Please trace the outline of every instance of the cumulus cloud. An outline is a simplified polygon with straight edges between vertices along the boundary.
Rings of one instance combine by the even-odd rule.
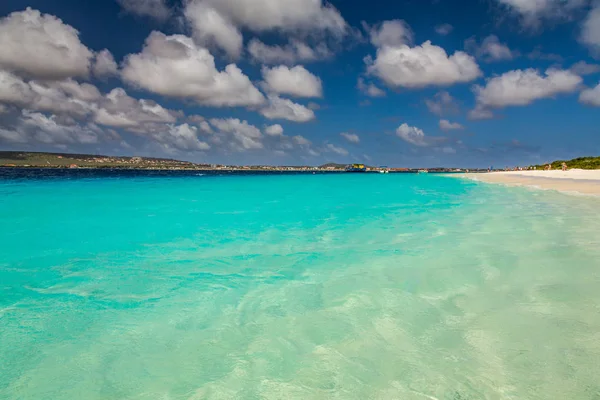
[[[148,128],[148,124],[155,123],[174,123],[181,113],[164,108],[152,100],[139,100],[129,96],[123,88],[116,88],[104,96],[100,92],[95,86],[85,83],[79,83],[71,79],[60,81],[25,81],[13,74],[0,70],[0,103],[9,104],[19,108],[50,113],[60,116],[67,116],[82,120],[89,119],[98,124],[137,132]]]
[[[458,123],[453,123],[447,120],[443,119],[439,121],[439,128],[445,131],[454,130],[461,130],[465,128],[460,124]]]
[[[596,74],[596,73],[600,72],[600,65],[596,64],[590,64],[584,61],[581,61],[576,63],[570,67],[570,70],[574,73],[581,76]]]
[[[430,112],[436,115],[440,116],[457,113],[459,108],[456,100],[446,91],[440,91],[434,95],[433,99],[428,99],[425,101],[426,105]]]
[[[265,67],[262,69],[262,73],[264,81],[264,88],[269,92],[279,94],[285,94],[297,97],[322,97],[322,83],[320,79],[301,66],[297,66],[292,68],[283,65],[271,68]]]
[[[325,3],[321,0],[287,0],[283,1],[279,0],[193,0],[188,2],[187,7],[193,7],[200,2],[212,8],[224,18],[229,20],[237,26],[256,32],[263,32],[277,29],[282,31],[293,32],[328,31],[341,36],[346,33],[347,25],[340,13],[331,5]]]
[[[433,45],[427,41],[420,46],[412,47],[407,45],[391,46],[383,46],[378,49],[376,59],[369,64],[367,68],[368,73],[378,77],[390,87],[422,88],[428,86],[445,86],[472,81],[481,76],[481,72],[473,57],[461,51],[455,52],[451,57],[440,47]]]
[[[233,147],[239,151],[255,149],[260,149],[264,147],[262,140],[263,135],[259,129],[253,125],[250,124],[246,121],[242,121],[239,119],[230,118],[228,119],[211,119],[210,122],[220,133],[226,133],[232,135],[235,140]]]
[[[95,76],[101,78],[111,76],[118,75],[118,67],[111,52],[106,48],[95,55],[95,59],[93,67],[93,72]]]
[[[268,105],[260,109],[260,113],[266,118],[271,119],[283,119],[295,122],[307,122],[315,119],[314,111],[300,104],[292,102],[291,100],[281,98],[275,95],[268,95]]]
[[[410,126],[404,123],[396,129],[396,135],[403,140],[411,144],[424,147],[429,145],[425,134],[423,130],[416,127]]]
[[[200,123],[205,121],[206,120],[203,116],[199,115],[188,115],[187,118],[188,121],[194,123]]]
[[[32,78],[47,79],[63,79],[71,77],[88,77],[94,53],[79,41],[79,32],[55,16],[40,13],[40,11],[28,8],[20,12],[14,12],[0,20],[0,67]]]
[[[0,70],[0,103],[8,104],[27,109],[81,117],[88,115],[92,110],[93,102],[99,99],[101,95],[95,86],[85,83],[81,84],[71,79],[60,81],[26,81],[7,71]]]
[[[587,0],[496,0],[501,4],[507,7],[521,17],[524,25],[530,27],[537,27],[543,19],[562,19],[569,18],[576,11],[586,6],[588,2]]]
[[[437,25],[435,28],[436,33],[437,33],[440,35],[445,36],[451,33],[453,30],[454,29],[452,25],[446,23],[446,24]]]
[[[293,39],[287,44],[282,46],[278,45],[268,45],[255,38],[248,43],[248,52],[254,61],[264,64],[283,64],[290,65],[298,63],[303,63],[327,59],[333,56],[332,52],[325,43],[320,43],[314,47],[310,47],[305,43],[297,39]]]
[[[341,147],[336,146],[330,143],[329,142],[326,146],[326,148],[327,150],[343,156],[345,156],[349,155],[349,152],[345,149]]]
[[[105,131],[93,123],[81,124],[69,119],[62,119],[54,115],[48,116],[38,112],[23,110],[21,116],[14,127],[10,129],[4,128],[0,128],[0,141],[25,144],[39,143],[48,145],[93,144],[108,140],[116,140],[121,138],[113,131]]]
[[[301,146],[307,146],[311,144],[311,141],[300,135],[295,135],[297,136],[292,137],[293,141],[297,144]]]
[[[473,38],[466,41],[465,46],[468,50],[473,52],[477,57],[482,59],[487,62],[504,61],[511,60],[515,57],[515,53],[505,44],[500,42],[498,37],[495,35],[490,35],[483,40],[480,45]]]
[[[476,107],[468,112],[468,118],[471,120],[481,120],[490,119],[494,118],[494,114],[491,110],[487,109],[480,105],[477,105]]]
[[[199,104],[218,107],[235,106],[255,106],[260,105],[265,101],[264,97],[260,92],[235,64],[228,64],[223,71],[217,71],[214,58],[208,50],[198,46],[188,37],[181,35],[166,36],[162,33],[154,31],[149,36],[141,53],[128,55],[125,59],[121,75],[124,81],[134,86],[162,95],[195,100]]]
[[[139,16],[152,18],[162,22],[168,19],[171,15],[171,11],[168,6],[166,0],[116,0],[126,12]]]
[[[581,103],[591,106],[600,107],[600,83],[595,87],[590,89],[586,89],[581,92],[579,99]]]
[[[153,101],[143,99],[139,100],[129,96],[123,88],[116,88],[107,94],[98,104],[94,113],[94,121],[99,124],[107,126],[122,128],[135,132],[142,132],[146,131],[147,126],[156,123],[175,123],[180,113],[165,108]]]
[[[591,10],[585,19],[582,25],[581,34],[579,38],[580,42],[589,47],[593,54],[600,57],[600,3],[598,3],[595,8]]]
[[[372,83],[366,83],[363,78],[359,78],[357,84],[357,88],[364,94],[370,97],[384,97],[386,96],[386,92],[378,87]]]
[[[358,135],[345,132],[339,134],[348,141],[352,143],[359,143],[360,141],[360,139]]]
[[[179,150],[186,151],[204,151],[210,149],[210,145],[198,139],[198,128],[185,123],[180,125],[168,125],[163,129],[151,133],[152,138],[163,147],[166,151],[171,152]]]
[[[478,106],[484,109],[491,108],[499,108],[509,106],[520,106],[527,105],[538,99],[555,97],[556,95],[570,93],[578,89],[582,82],[581,77],[568,70],[560,70],[551,68],[546,71],[543,76],[538,70],[533,69],[521,70],[513,70],[487,80],[486,86],[482,87],[477,84],[474,88]]]
[[[388,20],[373,26],[370,26],[363,22],[363,27],[368,31],[371,43],[377,47],[391,46],[396,47],[407,44],[411,44],[413,40],[413,34],[410,28],[406,22],[402,20]]]
[[[282,126],[278,124],[274,124],[276,125],[273,125],[266,127],[265,132],[267,135],[272,136],[283,136],[283,134],[284,130]]]
[[[193,35],[200,43],[215,45],[226,51],[230,56],[237,57],[241,54],[243,42],[241,31],[248,30],[257,33],[272,31],[276,30],[298,36],[321,36],[330,34],[337,38],[344,36],[348,28],[346,22],[334,7],[320,0],[209,0],[190,0],[185,3],[184,14],[192,29]],[[283,49],[272,48],[261,46],[261,42],[255,41],[250,50],[255,59],[264,58],[298,57],[306,55],[305,48],[294,46]]]
[[[184,14],[191,25],[193,34],[196,41],[205,45],[216,46],[224,50],[227,54],[233,58],[240,57],[243,47],[243,37],[241,33],[231,20],[227,19],[211,6],[204,2],[197,1],[190,2],[184,10]]]

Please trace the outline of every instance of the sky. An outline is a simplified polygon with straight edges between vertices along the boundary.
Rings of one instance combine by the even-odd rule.
[[[589,0],[331,0],[38,0],[3,0],[0,4],[0,150],[45,151],[111,155],[152,156],[219,164],[319,165],[330,162],[409,167],[498,167],[544,163],[553,160],[600,154],[600,3]]]

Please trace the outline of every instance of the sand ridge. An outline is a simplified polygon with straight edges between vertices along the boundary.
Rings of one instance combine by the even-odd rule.
[[[486,173],[472,173],[464,174],[463,176],[470,179],[491,183],[497,183],[515,186],[527,186],[564,192],[573,192],[588,195],[595,195],[600,196],[600,170],[587,170],[574,169],[566,171],[555,170],[553,171],[505,171]]]

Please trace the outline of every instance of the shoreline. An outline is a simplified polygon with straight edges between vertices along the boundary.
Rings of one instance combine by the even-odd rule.
[[[600,196],[600,170],[584,170],[574,169],[563,172],[558,170],[552,171],[508,171],[472,174],[468,173],[461,176],[464,178],[482,182],[496,184],[502,184],[510,186],[520,186],[546,190],[553,190],[565,193],[586,195],[593,196]]]

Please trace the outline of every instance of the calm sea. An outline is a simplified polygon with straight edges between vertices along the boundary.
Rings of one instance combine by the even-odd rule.
[[[600,399],[600,200],[549,192],[489,185],[438,175],[322,174],[267,175],[70,171],[49,172],[0,170],[0,399],[70,400],[315,399]]]

